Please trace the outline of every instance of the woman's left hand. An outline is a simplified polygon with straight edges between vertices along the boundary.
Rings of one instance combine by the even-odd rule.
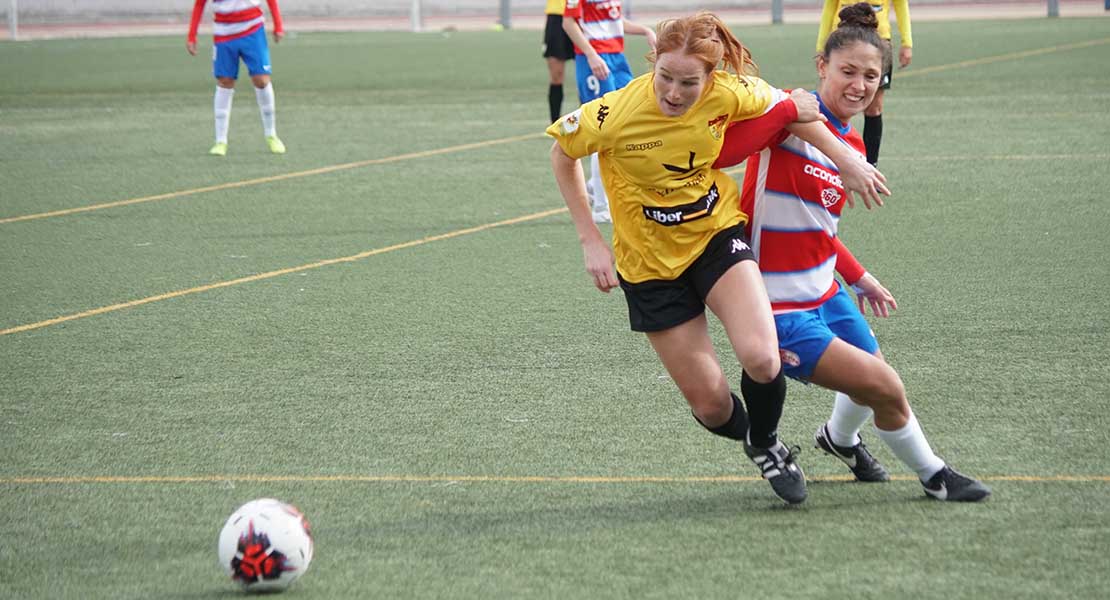
[[[842,184],[848,196],[846,200],[850,208],[854,206],[853,193],[858,194],[863,201],[867,209],[871,210],[872,206],[884,206],[882,195],[891,195],[890,190],[885,186],[886,178],[878,169],[861,158],[841,161],[847,163],[842,165],[838,163]]]
[[[827,122],[827,117],[820,111],[820,104],[815,95],[802,88],[795,88],[790,93],[790,98],[794,103],[798,114],[796,122],[807,122],[818,121]]]

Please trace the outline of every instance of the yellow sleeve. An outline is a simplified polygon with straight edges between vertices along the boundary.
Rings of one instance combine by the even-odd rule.
[[[600,121],[604,121],[604,116],[599,120],[598,113],[605,96],[583,105],[576,110],[564,116],[547,128],[545,133],[556,140],[568,156],[576,159],[584,157],[597,152],[604,147],[604,140],[600,128]]]
[[[837,16],[839,4],[838,0],[825,0],[820,22],[819,31],[816,44],[816,49],[818,53],[823,52],[825,42],[830,34],[834,27],[834,22]]]
[[[732,116],[731,121],[742,121],[764,115],[775,102],[775,94],[776,90],[763,80],[757,77],[748,76],[736,81],[733,89],[739,102],[737,110]]]
[[[908,6],[908,0],[892,0],[892,7],[895,12],[900,39],[900,45],[906,47],[912,47],[912,39],[910,13]]]

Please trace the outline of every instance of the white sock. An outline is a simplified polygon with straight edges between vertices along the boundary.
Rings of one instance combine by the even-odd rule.
[[[921,480],[927,480],[945,466],[945,462],[934,454],[915,416],[911,413],[909,420],[905,426],[900,429],[892,431],[886,431],[876,428],[877,433],[882,440],[900,460],[915,472]]]
[[[838,392],[835,396],[833,411],[827,423],[831,441],[838,446],[853,447],[862,440],[858,435],[861,427],[873,418],[872,408],[855,403],[847,394]]]
[[[264,88],[255,88],[256,97],[260,112],[265,136],[270,137],[276,135],[275,114],[275,100],[272,82],[268,82]]]
[[[217,143],[227,143],[229,125],[234,89],[217,86],[214,98],[215,136]]]
[[[590,199],[591,200],[593,212],[598,213],[605,213],[609,212],[609,205],[603,184],[601,179],[598,155],[595,153],[590,156],[591,171],[589,181],[589,189],[592,195]]]

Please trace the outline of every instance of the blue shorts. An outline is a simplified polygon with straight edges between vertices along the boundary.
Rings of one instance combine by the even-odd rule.
[[[806,311],[791,312],[774,316],[779,340],[781,361],[785,374],[792,378],[804,381],[811,376],[820,358],[835,337],[873,355],[879,347],[873,332],[847,291],[841,288],[834,296],[817,308]]]
[[[215,44],[213,58],[213,73],[216,78],[226,78],[237,79],[239,70],[239,59],[246,65],[251,76],[271,74],[270,56],[266,39],[265,28],[261,27],[252,34],[239,38]]]
[[[579,54],[575,56],[577,85],[580,104],[584,104],[602,96],[608,92],[623,88],[633,79],[630,67],[623,53],[607,53],[599,55],[610,69],[610,76],[605,80],[598,80],[592,73],[585,55]]]

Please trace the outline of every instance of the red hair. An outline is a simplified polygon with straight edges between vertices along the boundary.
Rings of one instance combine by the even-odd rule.
[[[670,52],[680,52],[697,58],[703,62],[708,74],[723,64],[723,68],[733,71],[737,76],[754,75],[758,74],[758,68],[752,59],[750,53],[715,14],[705,11],[701,11],[692,15],[662,21],[657,28],[657,44],[655,53],[648,55],[647,60],[653,64],[658,56]]]

